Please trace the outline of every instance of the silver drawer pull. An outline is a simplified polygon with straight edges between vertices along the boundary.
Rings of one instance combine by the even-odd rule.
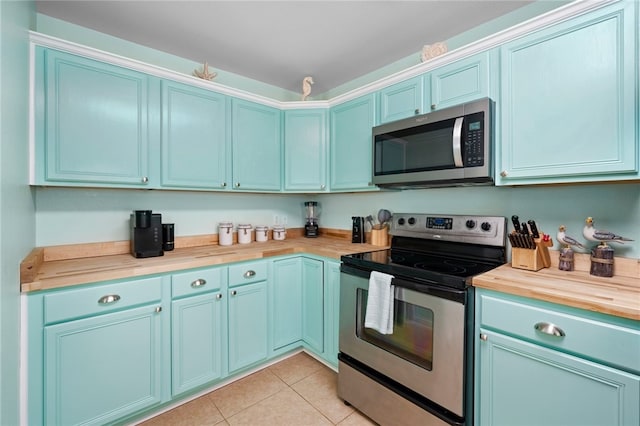
[[[204,279],[196,279],[191,283],[191,287],[195,288],[203,286],[206,284],[206,280]]]
[[[256,272],[252,270],[248,270],[243,274],[244,278],[248,279],[249,278],[254,277],[256,274]]]
[[[222,299],[222,294],[220,293],[216,295],[216,299],[218,300]]]
[[[114,303],[120,300],[121,298],[119,295],[115,294],[111,295],[106,295],[102,297],[98,300],[98,303],[103,305],[108,304]]]
[[[162,307],[161,306],[157,306],[159,307],[156,307],[154,311],[157,313],[160,313],[162,311]]]
[[[232,290],[231,292],[231,296],[235,296],[237,295],[237,291],[236,290]]]
[[[534,328],[538,331],[542,333],[558,337],[564,337],[565,333],[562,329],[551,323],[544,322],[540,322],[535,324]]]

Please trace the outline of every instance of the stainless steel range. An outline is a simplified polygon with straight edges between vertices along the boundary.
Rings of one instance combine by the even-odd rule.
[[[468,285],[471,277],[504,264],[506,260],[505,240],[506,218],[499,217],[417,214],[394,214],[391,230],[392,237],[391,249],[343,256],[341,268],[338,395],[381,425],[468,425],[472,423],[473,361],[473,288]],[[370,279],[372,271],[381,272],[391,282],[393,319],[391,332],[365,326],[369,299]]]

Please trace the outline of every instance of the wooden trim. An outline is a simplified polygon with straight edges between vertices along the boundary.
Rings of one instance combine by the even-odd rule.
[[[20,283],[22,284],[32,282],[34,281],[41,266],[45,260],[44,255],[44,248],[34,248],[20,264]]]

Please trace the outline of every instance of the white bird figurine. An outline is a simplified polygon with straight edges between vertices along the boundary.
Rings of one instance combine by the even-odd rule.
[[[586,223],[583,229],[583,235],[585,239],[592,241],[601,243],[601,245],[606,245],[607,242],[614,242],[623,244],[624,241],[633,241],[632,239],[626,238],[608,231],[598,230],[593,227],[593,217],[588,217],[585,221]]]
[[[311,85],[314,84],[313,78],[310,76],[308,76],[303,79],[303,88],[302,101],[305,101],[310,94],[311,92]]]
[[[568,247],[571,246],[576,246],[580,248],[585,249],[585,247],[579,242],[575,239],[570,236],[566,235],[565,230],[566,232],[566,227],[563,225],[561,225],[556,236],[558,242],[562,243],[560,244],[564,244]]]

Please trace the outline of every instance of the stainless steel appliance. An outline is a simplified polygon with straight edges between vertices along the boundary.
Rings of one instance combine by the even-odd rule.
[[[480,100],[385,124],[373,128],[373,183],[382,187],[396,187],[401,188],[488,184],[493,184],[492,148],[492,115],[493,103],[488,97]]]
[[[164,255],[163,246],[163,238],[162,219],[161,214],[154,213],[150,210],[135,210],[130,217],[130,250],[132,255],[137,258],[155,257]]]
[[[415,214],[394,214],[391,228],[392,240],[390,249],[343,256],[341,260],[338,395],[380,424],[401,425],[466,425],[472,423],[473,335],[473,288],[468,285],[472,276],[492,269],[506,262],[505,238],[506,219],[502,217]],[[393,275],[391,283],[394,287],[394,317],[392,334],[384,334],[364,326],[368,298],[369,280],[372,270]]]
[[[308,201],[304,203],[305,209],[305,237],[318,237],[319,234],[318,217],[319,212],[318,207],[318,203],[315,201]]]

